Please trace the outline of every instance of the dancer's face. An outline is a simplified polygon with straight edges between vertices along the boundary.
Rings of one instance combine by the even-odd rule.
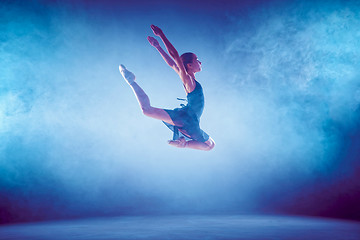
[[[191,68],[194,73],[199,72],[202,70],[201,67],[201,61],[199,61],[196,55],[194,55],[194,59],[192,63],[190,63]]]

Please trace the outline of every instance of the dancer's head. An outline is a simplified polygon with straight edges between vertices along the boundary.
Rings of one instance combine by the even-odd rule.
[[[182,54],[180,57],[183,63],[185,68],[188,73],[190,72],[194,73],[202,71],[201,70],[201,62],[200,62],[195,54],[190,52],[189,52]]]

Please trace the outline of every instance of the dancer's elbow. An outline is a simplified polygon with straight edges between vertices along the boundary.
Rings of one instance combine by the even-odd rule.
[[[169,49],[169,52],[170,56],[174,59],[179,58],[179,55],[176,49],[174,47],[173,49]]]

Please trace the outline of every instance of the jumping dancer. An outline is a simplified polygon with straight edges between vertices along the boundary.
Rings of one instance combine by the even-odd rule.
[[[151,25],[151,29],[155,35],[161,38],[170,56],[161,48],[158,42],[155,38],[149,36],[148,39],[151,45],[157,49],[165,61],[179,76],[182,81],[187,97],[187,105],[184,105],[180,108],[176,108],[172,110],[157,108],[150,105],[150,101],[147,95],[135,80],[135,75],[124,67],[124,65],[119,66],[120,72],[133,91],[144,114],[149,117],[161,120],[174,132],[174,139],[168,141],[169,144],[180,148],[189,148],[208,151],[214,148],[215,144],[214,140],[200,128],[200,118],[202,114],[204,106],[204,99],[203,90],[200,84],[195,78],[195,73],[201,72],[201,63],[194,53],[185,53],[180,56],[177,51],[167,38],[161,29],[155,25]],[[184,136],[178,137],[177,130]]]

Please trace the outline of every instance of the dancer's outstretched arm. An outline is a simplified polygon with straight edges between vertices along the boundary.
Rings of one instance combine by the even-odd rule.
[[[156,48],[166,63],[178,73],[179,71],[179,69],[173,59],[163,50],[158,41],[154,38],[150,36],[148,36],[148,40],[151,45]]]
[[[165,45],[167,50],[172,58],[173,58],[178,68],[178,73],[184,85],[187,92],[191,92],[195,87],[195,82],[187,72],[183,63],[177,51],[173,45],[172,45],[163,32],[160,28],[154,25],[150,25],[155,35],[160,37]]]

